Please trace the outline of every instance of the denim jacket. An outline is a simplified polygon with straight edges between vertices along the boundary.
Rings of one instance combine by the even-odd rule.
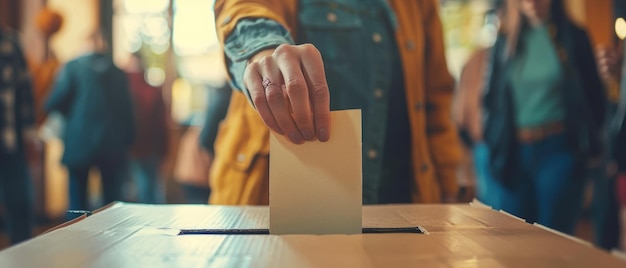
[[[459,157],[458,142],[450,113],[450,106],[453,83],[445,64],[442,36],[436,1],[424,1],[338,0],[266,1],[264,7],[259,7],[252,1],[216,1],[218,34],[224,43],[226,63],[232,79],[233,87],[248,95],[243,85],[243,73],[248,59],[261,50],[284,44],[312,43],[320,50],[324,63],[331,99],[331,110],[352,109],[363,109],[363,199],[365,203],[377,203],[376,196],[380,183],[388,104],[387,98],[391,83],[393,51],[399,49],[404,73],[404,82],[412,136],[412,159],[415,187],[412,191],[414,201],[438,202],[442,193],[453,194],[457,191],[454,172]],[[246,150],[237,145],[225,146],[226,138],[220,140],[220,136],[226,136],[227,130],[221,131],[216,142],[216,158],[234,156],[235,152],[227,152],[234,149]],[[217,164],[213,169],[211,177],[215,180],[232,175]],[[224,128],[242,117],[230,108]],[[212,203],[239,203],[228,198],[222,199],[218,192]],[[257,157],[237,155],[240,160]],[[230,160],[222,158],[224,166]],[[255,6],[254,10],[245,8]]]

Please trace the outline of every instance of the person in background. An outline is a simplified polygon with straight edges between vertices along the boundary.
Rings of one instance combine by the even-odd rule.
[[[61,66],[61,64],[49,44],[50,39],[58,33],[62,27],[63,23],[63,17],[57,12],[50,9],[44,8],[36,16],[35,21],[37,28],[46,41],[46,48],[44,60],[40,62],[31,62],[31,68],[33,75],[33,81],[35,104],[37,126],[41,126],[46,119],[46,113],[44,110],[44,103],[53,87],[58,71]]]
[[[135,140],[131,152],[131,168],[134,182],[138,190],[138,197],[137,201],[150,204],[165,203],[165,198],[160,173],[161,164],[166,155],[168,147],[168,140],[167,115],[161,89],[160,87],[154,87],[148,84],[145,79],[145,64],[140,53],[132,53],[126,70],[134,102],[135,122]]]
[[[36,217],[46,217],[46,196],[44,192],[46,188],[46,182],[51,178],[47,178],[48,170],[50,161],[49,156],[54,150],[49,150],[50,143],[55,144],[50,131],[50,126],[60,121],[54,121],[59,119],[58,115],[47,116],[44,110],[44,103],[53,87],[57,74],[61,64],[50,45],[50,40],[61,30],[63,23],[63,17],[57,12],[48,8],[44,8],[39,11],[34,20],[38,31],[44,39],[45,51],[43,59],[39,60],[30,59],[29,64],[33,79],[34,105],[37,132],[42,144],[41,151],[29,158],[29,164],[30,174],[33,179],[34,199],[34,206]]]
[[[31,78],[17,34],[6,28],[0,27],[0,189],[4,204],[7,227],[11,244],[15,244],[30,238],[32,234],[32,226],[34,221],[31,180],[28,172],[27,161],[27,155],[32,152],[37,144],[35,134],[35,119],[33,103],[33,92]]]
[[[488,162],[488,149],[483,142],[482,125],[482,99],[485,80],[485,72],[492,44],[487,44],[487,46],[478,48],[471,56],[463,68],[457,85],[457,89],[453,106],[453,116],[465,143],[471,153],[467,152],[469,160],[465,165],[472,167],[462,169],[464,176],[475,178],[476,186],[476,198],[481,202],[492,207],[499,207],[499,203],[500,185],[493,180],[493,177],[487,174],[489,169]],[[483,25],[483,31],[487,31],[495,36],[484,36],[484,38],[492,38],[494,41],[499,27],[501,13],[502,1],[493,1],[494,8],[486,13],[485,18],[485,25]]]
[[[483,105],[484,111],[483,139],[488,149],[489,175],[502,186],[497,209],[502,209],[529,222],[536,222],[565,233],[572,234],[579,218],[582,206],[587,167],[601,156],[603,147],[600,134],[604,118],[605,92],[597,71],[593,51],[586,33],[572,23],[565,13],[562,0],[507,0],[503,30],[491,51]]]
[[[99,169],[102,178],[103,200],[105,204],[121,199],[123,178],[127,175],[128,157],[129,150],[135,136],[134,127],[135,121],[131,93],[129,87],[127,75],[114,64],[110,56],[106,54],[107,50],[102,33],[96,32],[89,36],[87,53],[67,63],[60,72],[52,92],[44,107],[47,112],[57,111],[64,116],[66,123],[63,135],[64,151],[62,162],[69,170],[69,210],[90,210],[87,198],[87,182],[90,168],[95,167]],[[68,213],[68,219],[76,216]]]
[[[180,126],[185,128],[179,141],[177,155],[173,173],[175,179],[182,188],[184,197],[183,201],[192,204],[207,204],[210,192],[208,188],[209,169],[211,164],[212,159],[210,155],[204,150],[200,144],[200,135],[202,128],[204,114],[193,112],[187,121]]]
[[[617,102],[610,103],[608,114],[608,135],[609,147],[606,174],[594,189],[594,196],[596,208],[596,223],[598,227],[596,239],[601,247],[608,249],[613,249],[621,246],[621,250],[626,250],[626,121],[626,43],[620,42],[621,46],[611,47],[599,47],[597,50],[598,66],[606,85],[618,87],[619,96]]]
[[[208,167],[205,176],[187,176],[184,178],[180,177],[178,180],[183,190],[185,198],[187,203],[198,204],[204,204],[208,203],[211,191],[207,178],[214,154],[214,143],[220,123],[224,118],[226,114],[232,90],[228,83],[224,82],[222,86],[217,87],[211,86],[207,86],[207,96],[208,98],[204,124],[200,133],[198,141],[204,152],[197,152],[196,161],[202,162],[200,165]],[[188,137],[184,137],[181,143],[187,146],[194,146],[191,144],[197,144],[185,139],[191,139],[194,135],[189,135]]]
[[[488,171],[488,166],[483,165],[489,161],[486,159],[487,153],[487,149],[485,145],[482,141],[482,125],[481,118],[482,92],[484,81],[484,72],[487,59],[488,61],[489,48],[480,48],[471,55],[467,63],[463,68],[458,85],[453,114],[461,135],[465,144],[471,152],[468,157],[472,159],[466,164],[472,164],[472,168],[464,169],[468,173],[473,171],[476,185],[476,198],[481,202],[489,206],[498,207],[499,191],[499,185],[489,180],[493,178],[484,174]]]
[[[439,1],[370,0],[326,1],[291,0],[283,1],[217,0],[215,6],[217,32],[225,51],[225,60],[235,91],[232,96],[229,111],[215,142],[215,157],[211,171],[211,204],[268,204],[269,131],[284,135],[297,145],[312,140],[327,141],[332,135],[330,124],[330,110],[361,109],[363,122],[363,203],[453,202],[457,200],[458,189],[456,173],[461,154],[457,132],[451,117],[451,101],[455,82],[449,74],[445,60],[442,27],[439,17]]]

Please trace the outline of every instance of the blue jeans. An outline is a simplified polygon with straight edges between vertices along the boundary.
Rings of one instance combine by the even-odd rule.
[[[520,171],[517,175],[511,187],[503,187],[499,197],[502,209],[512,214],[525,219],[529,222],[535,222],[568,234],[574,233],[576,224],[579,218],[582,208],[585,179],[585,167],[577,162],[574,156],[570,151],[567,144],[567,137],[563,134],[559,134],[534,143],[520,144],[518,158]]]
[[[157,157],[143,157],[145,158],[132,159],[131,164],[133,179],[138,190],[138,201],[142,203],[151,204],[159,204],[165,202],[165,197],[160,184],[159,169],[160,159]]]
[[[127,159],[125,154],[111,154],[98,157],[89,165],[78,167],[68,167],[69,175],[69,210],[91,210],[88,203],[87,191],[89,171],[91,167],[97,167],[100,172],[103,195],[103,203],[106,204],[122,199],[122,188],[123,182],[127,174]],[[66,219],[70,220],[81,215],[76,215],[68,214]]]
[[[476,173],[477,199],[483,203],[490,206],[495,209],[501,209],[500,195],[502,191],[502,187],[498,181],[491,175],[489,163],[489,150],[486,144],[482,143],[478,143],[474,145],[473,150],[474,165]]]
[[[24,154],[13,154],[9,155],[0,155],[0,190],[2,190],[4,205],[6,212],[6,225],[12,245],[30,238],[34,221],[34,217],[32,195],[31,179],[28,173],[28,166]]]

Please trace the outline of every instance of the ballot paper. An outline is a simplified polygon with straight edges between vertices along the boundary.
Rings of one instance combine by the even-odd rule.
[[[362,166],[361,153],[362,149],[361,118],[361,110],[331,111],[331,131],[330,139],[326,142],[313,141],[298,145],[292,143],[284,136],[272,133],[270,141],[270,234],[356,234],[362,232]]]

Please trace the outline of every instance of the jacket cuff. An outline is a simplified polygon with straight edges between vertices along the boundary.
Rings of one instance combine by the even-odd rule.
[[[231,79],[231,86],[236,89],[241,90],[247,97],[250,101],[250,95],[243,82],[244,74],[249,59],[260,51],[270,48],[276,47],[282,44],[295,44],[288,30],[279,23],[273,20],[261,18],[262,19],[243,19],[238,22],[234,31],[225,39],[224,49],[226,56],[226,61]]]

